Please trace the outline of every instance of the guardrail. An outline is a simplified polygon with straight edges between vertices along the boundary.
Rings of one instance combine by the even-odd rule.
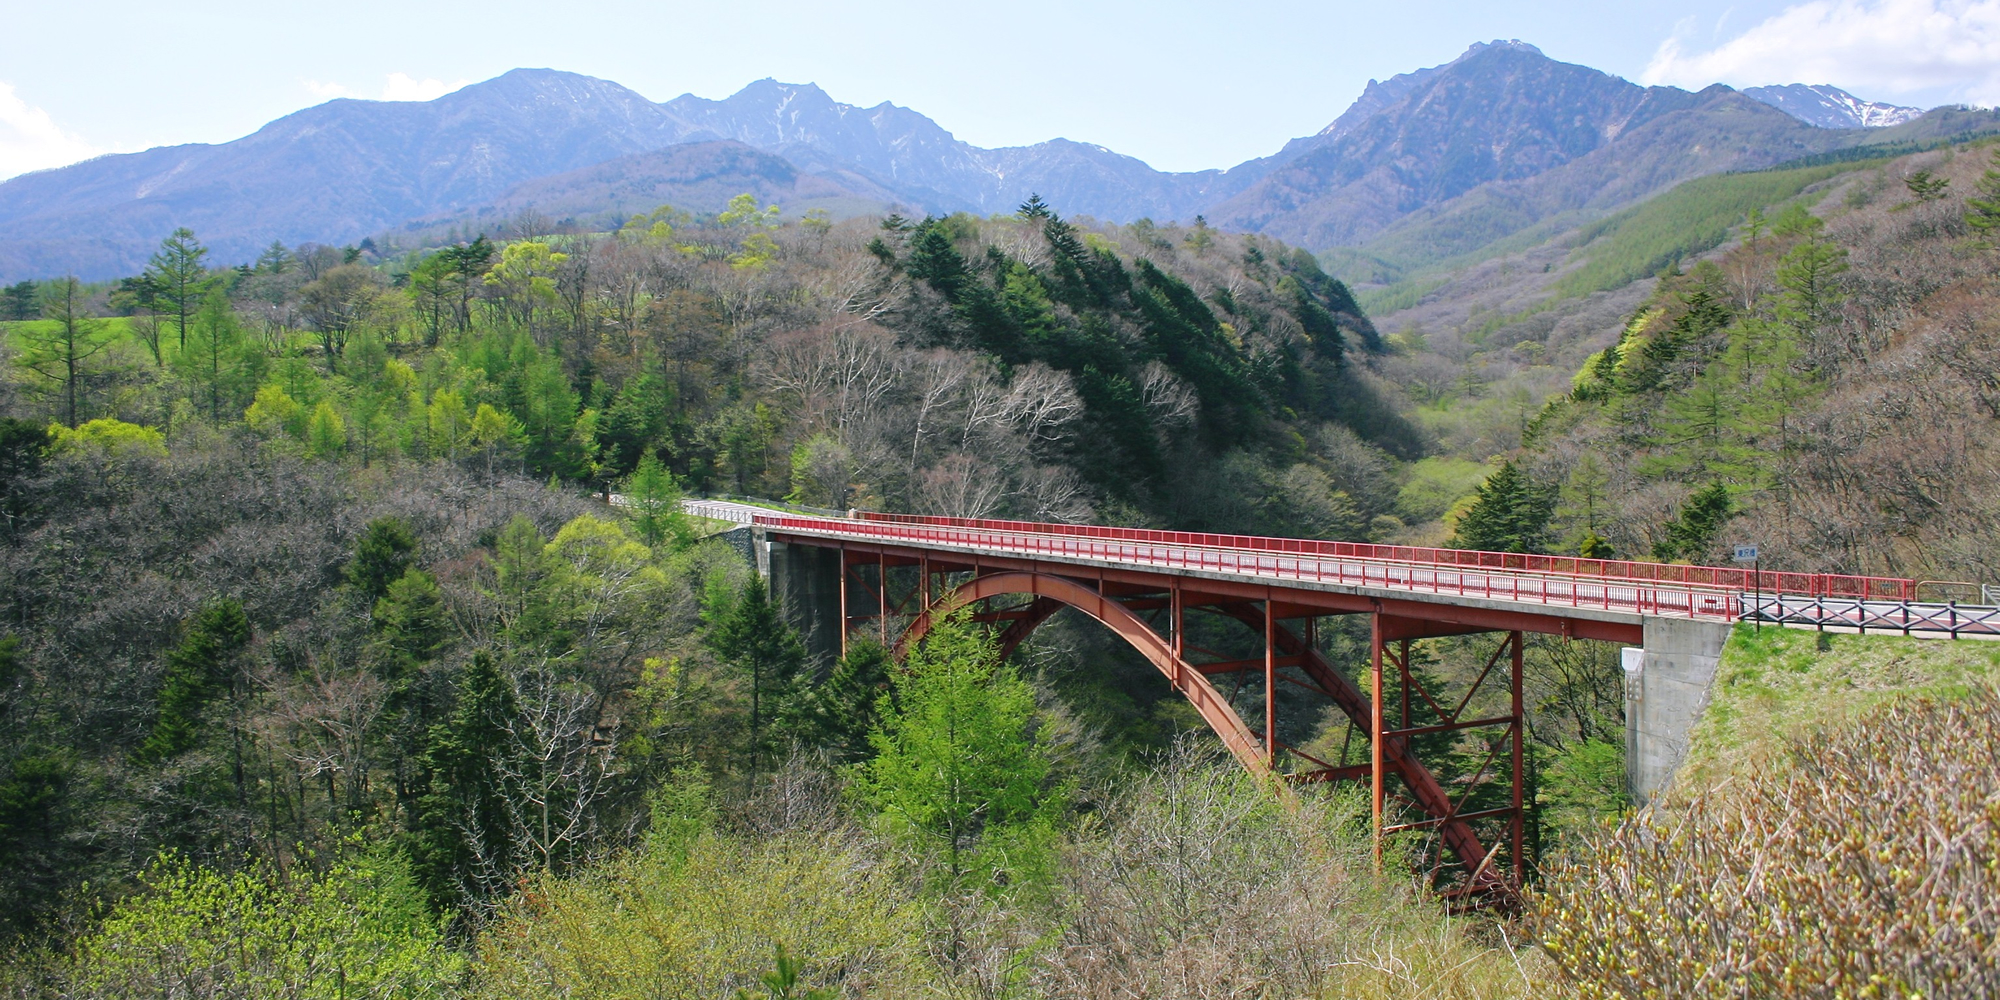
[[[758,510],[744,505],[722,501],[691,499],[683,499],[681,506],[686,513],[707,518],[741,524],[751,524]]]
[[[1108,540],[1145,542],[1328,557],[1363,559],[1461,569],[1479,569],[1613,580],[1634,585],[1650,584],[1740,592],[1762,592],[1803,596],[1905,601],[1915,598],[1916,581],[1898,578],[1784,572],[1539,555],[1248,536],[982,519],[960,519],[861,511],[856,515],[863,520],[898,524],[980,529]]]
[[[1855,629],[1859,631],[1898,632],[1905,635],[1921,633],[1942,633],[1951,635],[2000,636],[2000,607],[1988,605],[1963,605],[1953,602],[1928,604],[1772,595],[1741,594],[1738,602],[1740,619],[1776,624]]]
[[[870,538],[1064,559],[1091,559],[1153,568],[1228,573],[1276,580],[1357,586],[1626,613],[1734,621],[1739,610],[1735,594],[1715,589],[1555,574],[1531,574],[1520,570],[1430,565],[1365,558],[1345,558],[1310,552],[1253,551],[1242,548],[1086,537],[1036,532],[899,522],[883,518],[859,519],[803,517],[755,512],[752,522],[771,528],[835,538]]]

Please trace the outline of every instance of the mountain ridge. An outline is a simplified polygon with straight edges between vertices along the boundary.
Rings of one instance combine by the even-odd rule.
[[[1231,168],[1171,174],[1099,145],[1065,139],[991,150],[970,145],[919,112],[886,101],[867,108],[841,103],[816,85],[760,80],[719,101],[686,94],[658,104],[614,82],[552,69],[517,69],[428,102],[331,101],[287,115],[238,140],[112,155],[0,182],[0,278],[42,277],[68,270],[95,279],[136,271],[167,229],[189,225],[211,245],[217,261],[247,260],[271,242],[345,242],[499,204],[525,185],[617,160],[680,145],[728,140],[783,159],[820,185],[794,199],[834,197],[912,213],[1006,212],[1034,192],[1067,214],[1117,221],[1195,217],[1324,250],[1349,245],[1488,183],[1513,184],[1588,155],[1655,116],[1690,111],[1716,93],[1640,87],[1599,71],[1550,59],[1532,45],[1513,40],[1475,44],[1451,62],[1374,82],[1327,128]],[[1860,141],[1858,128],[1817,128],[1807,153]],[[738,159],[766,190],[784,190],[769,165]],[[661,160],[659,182],[672,189],[678,167]],[[588,208],[541,186],[539,199]],[[1798,116],[1765,100],[1774,117]]]

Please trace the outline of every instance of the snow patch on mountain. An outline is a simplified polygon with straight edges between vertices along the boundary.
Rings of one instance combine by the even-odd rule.
[[[1744,94],[1818,127],[1843,129],[1888,127],[1912,121],[1924,115],[1924,109],[1864,100],[1832,85],[1791,84],[1745,88]]]

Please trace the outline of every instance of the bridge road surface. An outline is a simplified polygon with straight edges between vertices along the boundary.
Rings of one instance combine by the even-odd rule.
[[[1516,570],[1437,566],[1414,561],[1250,550],[1226,545],[1200,545],[1062,535],[1039,531],[801,515],[728,501],[691,500],[683,504],[689,513],[788,534],[838,541],[882,542],[973,556],[1016,557],[1076,567],[1141,569],[1189,578],[1272,585],[1395,602],[1416,601],[1439,606],[1434,613],[1457,619],[1448,608],[1483,609],[1553,616],[1578,623],[1575,631],[1551,629],[1580,637],[1641,641],[1632,630],[1650,616],[1729,623],[1739,616],[1738,592],[1724,588]]]

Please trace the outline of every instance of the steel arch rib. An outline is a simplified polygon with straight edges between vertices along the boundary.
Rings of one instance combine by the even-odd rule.
[[[1046,612],[1015,624],[1032,629],[1059,606],[1072,606],[1107,626],[1145,656],[1193,705],[1233,755],[1252,773],[1269,774],[1262,745],[1217,689],[1194,667],[1175,655],[1169,642],[1125,607],[1089,587],[1065,577],[1027,572],[1007,572],[978,577],[965,583],[913,621],[898,644],[899,649],[921,640],[930,628],[936,614],[947,613],[972,602],[1002,595],[1033,595]],[[1016,644],[1026,631],[1012,639]]]
[[[1383,755],[1388,768],[1399,776],[1418,804],[1431,818],[1442,820],[1438,833],[1469,871],[1479,871],[1481,884],[1496,880],[1490,868],[1482,866],[1488,852],[1469,823],[1456,818],[1452,796],[1422,762],[1417,759],[1405,737],[1391,736],[1384,739]],[[1371,706],[1367,695],[1290,630],[1279,626],[1273,633],[1280,653],[1300,656],[1300,667],[1364,734],[1370,729]],[[1220,605],[1219,611],[1254,627],[1262,628],[1262,615],[1247,604]],[[1518,866],[1519,859],[1509,859]]]

